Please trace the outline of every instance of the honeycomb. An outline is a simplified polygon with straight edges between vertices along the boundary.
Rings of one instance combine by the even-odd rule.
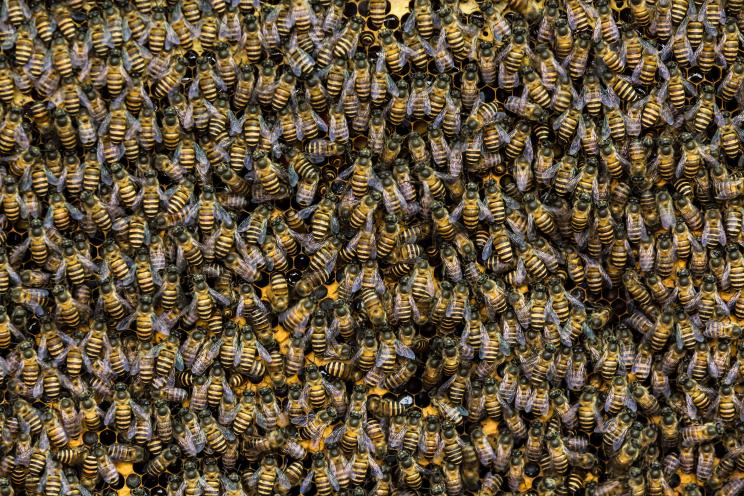
[[[0,11],[0,216],[0,349],[3,395],[0,490],[6,494],[295,494],[739,494],[744,490],[743,355],[739,346],[743,305],[741,131],[741,6],[737,0],[507,1],[414,0],[403,2],[165,0],[161,1],[7,0]]]

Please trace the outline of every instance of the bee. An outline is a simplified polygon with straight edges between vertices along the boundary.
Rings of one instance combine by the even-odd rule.
[[[120,383],[115,386],[116,391],[113,403],[106,414],[104,421],[107,425],[113,423],[117,430],[122,431],[127,431],[132,423],[134,415],[133,411],[132,402],[129,393],[125,384]]]
[[[712,245],[714,246],[719,242],[722,246],[726,244],[725,230],[724,229],[720,211],[717,209],[710,209],[705,212],[703,221],[704,223],[702,238],[701,240],[704,246]]]
[[[712,423],[704,423],[706,424],[696,425],[681,428],[679,433],[683,441],[695,445],[701,444],[715,440],[718,437],[723,434],[722,426]]]
[[[719,126],[717,131],[713,138],[713,144],[721,148],[727,157],[734,157],[741,149],[741,138],[733,125],[729,112],[716,112],[715,116],[716,124]]]
[[[343,30],[342,30],[338,40],[333,49],[333,53],[335,57],[349,56],[353,53],[357,45],[360,33],[364,25],[364,20],[359,16],[353,16]]]
[[[416,469],[417,465],[409,452],[404,450],[399,452],[398,456],[400,468],[401,468],[403,479],[408,487],[417,488],[422,485],[422,477],[420,472]]]
[[[402,44],[395,39],[391,31],[384,29],[378,33],[380,42],[383,52],[385,61],[390,71],[394,74],[400,73],[407,64]]]
[[[149,475],[156,476],[163,472],[177,460],[181,453],[180,448],[174,444],[169,446],[156,456],[149,461],[145,469],[146,473]]]
[[[668,98],[670,102],[675,109],[679,110],[684,106],[686,93],[691,91],[692,89],[689,82],[682,77],[676,63],[670,62],[667,66],[669,76],[667,88]]]
[[[725,22],[723,29],[723,38],[721,41],[721,54],[728,65],[735,63],[738,51],[735,47],[738,49],[738,42],[740,34],[737,24],[731,18]]]
[[[639,95],[627,79],[614,73],[614,72],[607,70],[602,75],[606,86],[611,87],[615,94],[622,100],[626,102],[633,102],[639,99]]]
[[[405,396],[397,401],[395,400],[380,397],[376,395],[369,395],[367,398],[367,410],[376,415],[393,416],[403,414],[413,404],[413,398],[409,396]]]
[[[333,475],[327,463],[325,455],[319,452],[313,455],[312,467],[313,478],[318,494],[326,496],[331,494],[335,491],[339,491],[340,487],[338,479]]]
[[[728,101],[732,99],[738,91],[744,78],[744,64],[738,61],[730,66],[722,82],[718,87],[717,93],[724,101]]]
[[[421,73],[417,73],[411,86],[408,100],[406,104],[406,115],[420,119],[424,118],[432,113],[432,106],[428,87],[424,75]]]
[[[573,47],[571,53],[568,57],[569,62],[568,69],[569,76],[574,79],[578,78],[585,70],[591,46],[591,40],[588,31],[581,31],[576,39],[574,39]]]
[[[737,403],[730,385],[723,384],[720,388],[717,400],[718,404],[717,409],[719,417],[725,422],[733,421],[736,417]]]
[[[496,53],[493,43],[485,41],[481,41],[478,45],[478,49],[477,60],[481,78],[485,84],[491,84],[496,81],[498,68]]]
[[[685,374],[679,377],[678,381],[684,392],[690,399],[695,408],[706,409],[711,403],[711,399],[706,394],[699,384],[693,379]]]
[[[57,449],[65,448],[69,443],[69,438],[67,433],[56,412],[52,410],[47,410],[42,416],[46,432],[52,445]]]

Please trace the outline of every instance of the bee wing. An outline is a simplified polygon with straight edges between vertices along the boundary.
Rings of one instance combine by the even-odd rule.
[[[526,413],[530,413],[532,411],[537,392],[537,390],[533,388],[530,392],[526,402],[524,410]]]
[[[308,493],[311,487],[315,474],[315,470],[310,470],[301,483],[299,490],[300,494],[304,494]],[[336,482],[336,486],[338,487],[338,482]],[[334,489],[338,490],[337,487]],[[257,470],[257,474],[259,473]]]
[[[566,8],[566,12],[568,24],[571,30],[574,31],[576,30],[577,26],[580,16],[571,6],[571,4],[567,3]],[[584,10],[579,1],[575,4],[577,9]],[[601,28],[601,23],[596,23],[599,24]]]
[[[698,418],[697,409],[695,406],[693,401],[689,394],[685,394],[686,400],[686,405],[688,416],[693,419],[697,419]]]
[[[578,122],[577,129],[575,130],[575,134],[574,138],[569,147],[569,154],[575,155],[579,151],[581,147],[581,139],[584,134],[585,129],[584,124],[583,117],[580,116]]]
[[[283,470],[280,470],[278,467],[276,470],[276,482],[280,484],[281,486],[286,487],[291,487],[292,485]]]
[[[32,443],[27,445],[20,443],[15,444],[16,449],[15,462],[20,465],[27,466],[31,455],[34,451],[34,447]]]
[[[44,388],[43,377],[40,375],[31,391],[31,396],[34,398],[40,398],[44,391]]]
[[[375,365],[375,367],[380,367],[388,360],[395,357],[394,349],[387,345],[388,344],[381,343],[378,349]]]
[[[216,302],[225,307],[230,305],[230,299],[222,294],[211,288],[209,288],[209,294],[214,300]]]
[[[397,354],[403,357],[407,358],[411,360],[416,360],[416,356],[412,349],[396,339],[395,342],[395,350]]]
[[[713,242],[719,241],[713,239],[713,235],[715,232],[713,229],[712,222],[705,221],[704,224],[701,240],[703,246],[707,246]]]
[[[615,398],[615,394],[614,389],[613,387],[610,387],[608,391],[607,397],[604,406],[605,411],[608,411],[612,404]]]
[[[346,431],[346,424],[342,424],[333,429],[333,430],[324,442],[328,443],[338,443]]]
[[[413,114],[413,112],[416,100],[416,92],[411,91],[408,98],[406,105],[406,114],[409,116]]]
[[[722,372],[716,363],[713,357],[706,357],[707,363],[708,372],[709,372],[711,376],[717,379],[721,376]],[[720,395],[716,395],[716,400],[720,400]]]
[[[129,329],[131,325],[134,321],[136,317],[136,313],[131,313],[133,314],[129,315],[121,320],[116,326],[117,330],[121,331]]]
[[[400,291],[396,291],[394,296],[393,307],[393,316],[396,321],[401,318],[401,313],[405,305],[412,305],[412,299],[411,295],[407,293],[403,293]],[[361,286],[361,277],[358,278],[359,284],[357,285]],[[358,291],[359,288],[355,289]]]
[[[116,409],[116,403],[112,403],[108,410],[107,411],[104,418],[104,424],[106,425],[110,425],[114,418],[115,413]]]
[[[179,437],[175,437],[180,447],[187,453],[192,456],[196,456],[200,450],[196,443],[195,435],[187,428],[183,430],[183,435]]]
[[[489,333],[484,329],[486,328],[481,327],[480,336],[481,334],[481,345],[479,351],[480,360],[484,360],[486,358],[491,346],[491,337]],[[509,353],[509,346],[507,342],[501,339],[497,339],[500,351],[506,355],[510,354]]]
[[[566,379],[567,384],[571,390],[576,390],[580,389],[583,385],[585,381],[586,377],[586,366],[583,362],[576,365],[571,358],[569,365],[569,370],[567,374]]]
[[[62,259],[58,268],[55,272],[54,279],[55,283],[60,284],[64,279],[67,266],[66,262]]]
[[[12,249],[10,253],[9,260],[11,264],[18,264],[21,260],[30,246],[31,238],[27,237],[22,243]]]
[[[373,477],[376,479],[381,479],[384,475],[382,470],[373,457],[371,453],[368,453],[369,468]]]
[[[569,347],[573,346],[573,342],[571,339],[571,319],[569,319],[564,326],[558,326],[558,334],[560,335],[561,343],[565,346],[569,346]]]
[[[722,381],[723,384],[733,384],[739,376],[739,364],[733,364]]]
[[[255,340],[256,348],[259,355],[266,363],[272,363],[272,359],[271,355],[261,343],[257,340]]]
[[[302,427],[306,426],[315,418],[316,414],[312,413],[308,413],[310,414],[298,416],[291,419],[291,423]],[[260,412],[257,412],[257,415],[260,415]]]
[[[463,199],[452,211],[449,216],[449,220],[454,223],[455,222],[461,217],[465,203]]]
[[[395,429],[397,430],[390,429],[390,433],[388,442],[391,447],[400,447],[407,431],[407,428],[403,427],[405,428]]]
[[[384,379],[384,375],[381,371],[377,365],[369,370],[365,376],[364,380],[365,384],[371,387],[377,387],[381,384]]]

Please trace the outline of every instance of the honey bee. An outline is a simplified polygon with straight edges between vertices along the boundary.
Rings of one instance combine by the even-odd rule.
[[[9,411],[0,414],[5,448],[0,461],[0,493],[84,493],[102,483],[143,495],[156,480],[166,494],[308,493],[349,494],[494,494],[505,491],[656,494],[740,491],[739,383],[744,376],[738,319],[744,314],[742,250],[740,93],[744,69],[738,55],[741,1],[632,0],[621,13],[609,1],[547,0],[542,10],[524,0],[504,3],[415,0],[402,19],[381,0],[350,7],[339,0],[292,0],[258,7],[250,2],[65,2],[7,1],[0,13],[0,148],[6,163],[0,171],[0,345]],[[697,488],[676,483],[677,470],[694,479]],[[119,478],[120,463],[131,463],[137,475]]]

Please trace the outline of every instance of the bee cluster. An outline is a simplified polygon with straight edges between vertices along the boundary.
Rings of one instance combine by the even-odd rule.
[[[742,128],[744,0],[568,0],[485,2],[414,0],[396,16],[386,0],[277,0],[268,3],[244,0],[4,0],[0,9],[0,399],[0,495],[345,495],[672,494],[731,496],[744,493],[744,349],[738,320],[744,317]]]

